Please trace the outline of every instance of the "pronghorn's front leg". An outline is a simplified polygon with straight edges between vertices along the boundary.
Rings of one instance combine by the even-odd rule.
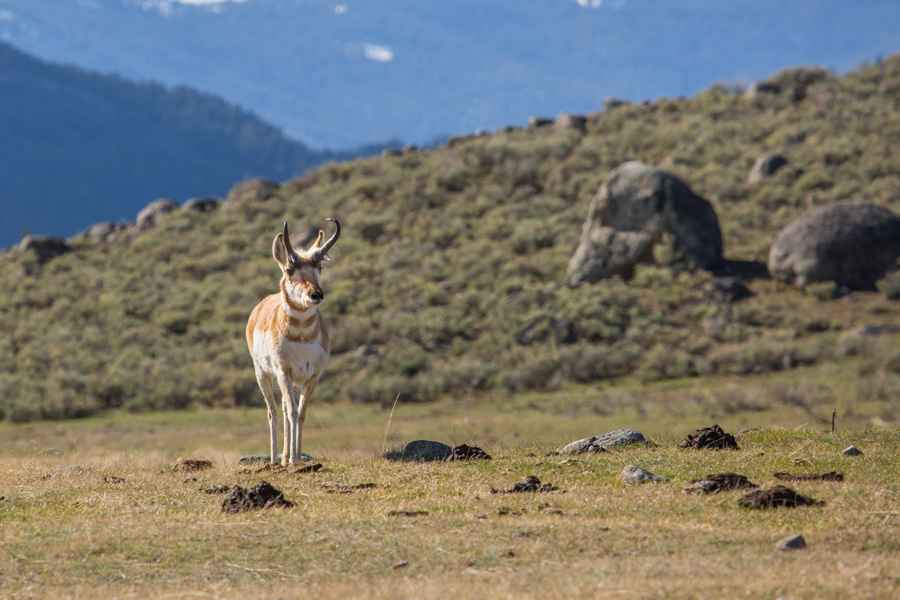
[[[279,385],[282,397],[282,404],[284,431],[283,450],[281,463],[285,466],[294,462],[295,456],[293,451],[294,447],[294,434],[296,430],[297,416],[297,408],[296,395],[293,384],[280,377]]]
[[[303,386],[299,402],[299,407],[297,423],[297,429],[295,453],[299,460],[302,456],[301,450],[302,442],[302,430],[305,423],[306,413],[309,402],[315,390],[317,383],[317,379],[309,379]]]
[[[276,408],[274,386],[274,382],[272,377],[261,372],[257,371],[256,375],[258,383],[266,404],[267,410],[267,415],[270,438],[270,451],[269,455],[270,463],[275,463],[275,458],[277,442],[277,436],[275,428],[275,416],[277,412]]]

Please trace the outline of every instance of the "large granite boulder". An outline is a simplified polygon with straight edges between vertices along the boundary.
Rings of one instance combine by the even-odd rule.
[[[136,220],[136,226],[138,231],[144,231],[153,227],[158,223],[161,216],[171,212],[178,208],[178,205],[172,200],[165,198],[161,198],[152,202],[143,208],[138,214]]]
[[[654,262],[653,247],[663,239],[670,238],[676,255],[693,267],[716,268],[723,261],[723,242],[718,219],[711,204],[693,192],[686,183],[670,173],[633,160],[622,165],[612,172],[591,203],[579,245],[569,262],[568,283],[573,286],[618,275],[630,279],[636,264]]]
[[[784,228],[777,236],[770,250],[768,264],[770,274],[775,278],[800,286],[818,282],[833,282],[851,289],[874,289],[875,283],[888,272],[895,269],[900,252],[900,218],[888,209],[871,204],[857,203],[838,203],[811,210]]]

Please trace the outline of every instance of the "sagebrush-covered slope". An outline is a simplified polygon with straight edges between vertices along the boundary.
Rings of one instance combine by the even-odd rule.
[[[632,158],[659,165],[679,175],[715,206],[721,220],[727,259],[762,262],[777,231],[809,206],[857,198],[900,210],[900,57],[840,77],[806,78],[803,71],[782,72],[753,96],[717,86],[693,98],[618,107],[589,117],[586,134],[549,127],[508,131],[459,141],[441,149],[329,165],[284,185],[270,201],[228,205],[209,215],[180,210],[165,216],[158,227],[131,239],[104,245],[80,244],[75,252],[37,267],[28,256],[13,252],[0,257],[0,275],[7,290],[0,299],[0,413],[11,419],[81,415],[108,407],[145,408],[260,403],[241,330],[256,300],[276,289],[278,273],[270,255],[271,240],[286,217],[297,233],[336,214],[347,226],[325,274],[325,315],[334,330],[335,355],[318,394],[321,399],[389,402],[400,392],[408,402],[493,388],[514,391],[596,381],[635,374],[647,379],[774,370],[832,358],[842,351],[838,335],[855,324],[895,320],[899,311],[881,294],[859,294],[832,301],[761,279],[750,282],[756,296],[728,308],[707,290],[711,275],[645,267],[628,284],[617,279],[571,289],[564,286],[566,263],[576,245],[588,204],[609,170]],[[791,162],[765,183],[748,187],[746,177],[756,157],[767,151],[781,151]]]

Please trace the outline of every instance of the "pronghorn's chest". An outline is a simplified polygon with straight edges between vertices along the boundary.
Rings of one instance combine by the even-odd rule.
[[[253,347],[252,351],[254,362],[266,372],[283,372],[290,379],[296,381],[304,381],[319,376],[326,366],[330,355],[319,339],[308,341],[291,341],[284,336],[274,335],[268,332],[259,332],[254,337]]]

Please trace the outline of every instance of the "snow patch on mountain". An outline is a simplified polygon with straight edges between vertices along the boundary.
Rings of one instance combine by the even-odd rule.
[[[378,62],[391,62],[394,58],[394,53],[389,47],[373,44],[363,44],[363,51],[364,57],[370,60]]]

